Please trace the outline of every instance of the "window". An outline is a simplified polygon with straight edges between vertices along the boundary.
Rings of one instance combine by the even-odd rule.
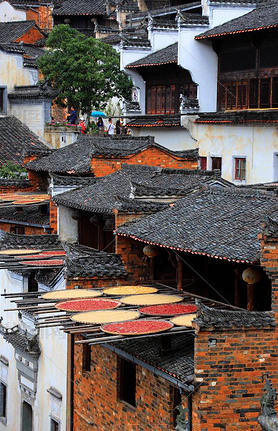
[[[59,431],[59,423],[53,419],[51,417],[51,426],[50,431]]]
[[[7,387],[2,381],[0,384],[0,419],[5,420],[7,417],[7,410],[6,412],[7,404]]]
[[[0,113],[6,113],[7,107],[7,88],[2,86],[1,88],[0,86]]]
[[[35,274],[33,271],[28,277],[28,292],[38,292],[38,283],[36,279],[35,278]]]
[[[20,234],[24,235],[25,233],[25,228],[20,226],[11,226],[10,229],[10,233],[16,234]]]
[[[22,431],[32,431],[33,429],[32,425],[33,419],[33,415],[32,406],[28,403],[24,401],[22,407]]]
[[[213,170],[217,169],[221,171],[220,172],[221,174],[222,164],[222,158],[220,157],[211,157],[211,169]]]
[[[200,169],[203,170],[207,170],[207,157],[202,157],[201,155],[200,160]]]
[[[179,389],[175,387],[171,387],[171,392],[170,390],[172,402],[172,413],[171,422],[174,428],[177,426],[177,416],[179,415],[179,411],[177,408],[177,406],[181,405],[181,394]]]
[[[131,362],[121,358],[119,361],[119,396],[120,400],[124,401],[131,405],[135,407],[136,405],[136,365]]]
[[[82,371],[90,371],[91,367],[91,347],[89,344],[85,343],[84,345],[83,343],[83,349],[82,366]]]
[[[235,158],[235,171],[234,179],[237,180],[245,180],[246,178],[246,159],[244,158]]]

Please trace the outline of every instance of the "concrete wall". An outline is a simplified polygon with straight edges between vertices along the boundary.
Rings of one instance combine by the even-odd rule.
[[[72,218],[73,213],[74,215],[75,210],[72,209],[59,204],[58,230],[60,239],[62,241],[74,242],[78,240],[78,222]]]
[[[16,9],[8,2],[4,1],[0,3],[0,22],[22,21],[26,21],[26,11],[22,10]]]

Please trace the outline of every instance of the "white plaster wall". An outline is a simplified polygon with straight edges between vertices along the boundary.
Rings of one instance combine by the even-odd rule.
[[[22,10],[16,9],[8,2],[4,1],[0,3],[0,22],[22,21],[26,21],[26,11]]]
[[[178,64],[185,69],[187,69],[191,74],[192,79],[198,86],[197,96],[199,101],[200,108],[200,112],[211,112],[216,111],[217,93],[217,83],[218,61],[216,53],[214,52],[210,43],[197,41],[193,38],[197,35],[201,33],[200,29],[181,28],[179,36],[179,51]]]
[[[155,127],[149,128],[145,127],[143,128],[133,128],[132,132],[134,136],[154,136],[155,142],[171,150],[176,151],[183,151],[189,149],[197,148],[197,144],[196,140],[192,138],[188,130],[184,128],[180,128],[176,127],[170,128]]]
[[[25,124],[36,134],[41,138],[44,138],[44,133],[45,115],[44,104],[42,101],[34,102],[32,101],[29,103],[24,102],[20,103],[12,101],[10,104],[10,114],[16,117]]]
[[[237,7],[233,5],[234,6],[230,6],[226,7],[222,5],[221,6],[211,6],[210,9],[210,27],[212,28],[243,15],[249,12],[254,9],[254,5],[250,5],[250,7],[244,5],[244,7],[239,5]]]
[[[235,183],[241,183],[234,180],[234,157],[246,157],[247,167],[247,177],[245,183],[250,184],[265,182],[270,182],[274,180],[278,180],[278,162],[275,153],[278,153],[278,132],[276,127],[271,125],[262,126],[242,125],[209,125],[195,124],[193,127],[193,135],[198,141],[199,155],[208,157],[208,168],[210,168],[209,157],[222,157],[222,177]]]
[[[78,237],[78,225],[77,221],[72,219],[72,214],[74,213],[74,209],[68,208],[62,205],[59,205],[59,216],[58,220],[59,236],[61,241],[65,241],[72,242],[77,241]]]
[[[34,69],[29,69],[23,66],[23,57],[20,55],[16,55],[0,51],[0,85],[6,85],[8,92],[11,92],[14,88],[15,85],[35,85],[38,80],[38,71]]]
[[[151,39],[152,51],[154,52],[158,50],[162,49],[178,41],[178,30],[169,30],[165,31],[165,29],[161,29],[161,30],[156,29],[151,32]]]
[[[65,334],[57,329],[50,328],[40,329],[40,339],[41,353],[38,365],[38,374],[36,398],[32,404],[33,408],[33,427],[34,431],[50,431],[51,396],[47,391],[51,386],[60,392],[63,396],[59,417],[60,427],[60,431],[66,431],[67,373],[67,339]],[[7,425],[0,423],[0,431],[21,431],[21,419],[22,395],[19,387],[18,376],[18,372],[16,367],[15,352],[14,348],[0,336],[0,354],[9,360],[7,384],[8,389],[7,396]],[[8,293],[24,291],[24,283],[22,277],[5,270],[0,270],[0,277],[1,293],[10,292]],[[15,308],[15,304],[6,299],[1,296],[0,305],[0,316],[3,316],[3,325],[11,327],[19,323],[17,311],[6,312],[2,311],[7,308]],[[32,320],[24,317],[21,326],[30,328],[34,327]],[[63,279],[58,281],[56,288],[60,289],[65,287],[65,281]]]

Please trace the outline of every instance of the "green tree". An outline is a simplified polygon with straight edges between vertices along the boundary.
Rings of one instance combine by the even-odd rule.
[[[130,99],[132,83],[130,79],[124,73],[120,71],[120,56],[111,46],[93,38],[86,38],[83,34],[67,25],[62,24],[54,27],[48,38],[47,43],[48,50],[38,61],[38,65],[46,80],[50,82],[53,87],[59,90],[59,94],[57,99],[57,103],[63,105],[63,102],[66,98],[68,104],[73,106],[85,113],[90,113],[91,109],[101,110],[105,108],[108,102],[114,95],[122,99]]]

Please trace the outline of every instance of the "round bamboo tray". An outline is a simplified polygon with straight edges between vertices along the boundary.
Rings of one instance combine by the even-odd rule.
[[[152,287],[144,286],[135,286],[130,285],[132,286],[123,286],[107,288],[108,289],[103,290],[104,294],[111,295],[129,295],[148,294],[155,293],[159,290],[157,289]]]
[[[140,313],[147,315],[154,316],[171,316],[189,314],[197,311],[197,306],[193,304],[179,303],[177,304],[166,304],[150,306],[144,307],[139,309]]]
[[[102,311],[94,311],[83,313],[78,313],[71,316],[71,319],[76,322],[86,324],[99,324],[117,322],[121,322],[136,319],[140,317],[140,313],[136,311],[108,310]]]
[[[11,255],[22,255],[26,254],[27,255],[40,253],[41,251],[41,250],[23,249],[8,249],[6,250],[1,250],[0,253],[2,255],[8,254]]]
[[[145,305],[151,305],[168,304],[173,303],[180,302],[184,299],[183,298],[178,296],[173,295],[155,294],[149,294],[145,295],[137,295],[127,296],[120,299],[121,302],[125,304],[138,306]]]
[[[86,299],[75,300],[71,301],[66,301],[55,304],[56,308],[64,311],[77,312],[100,310],[113,309],[118,307],[122,304],[119,301],[106,299],[90,299],[86,298]]]
[[[171,319],[171,321],[174,325],[181,326],[191,327],[193,326],[192,323],[195,318],[196,318],[196,314],[187,314],[185,315],[177,316]]]
[[[171,322],[159,320],[141,320],[137,321],[131,321],[111,324],[103,325],[100,329],[105,332],[116,335],[138,335],[151,334],[165,331],[170,329],[174,326]]]
[[[81,289],[66,289],[64,290],[48,292],[43,295],[42,294],[42,299],[55,300],[76,299],[98,297],[102,295],[102,291],[91,290]]]

